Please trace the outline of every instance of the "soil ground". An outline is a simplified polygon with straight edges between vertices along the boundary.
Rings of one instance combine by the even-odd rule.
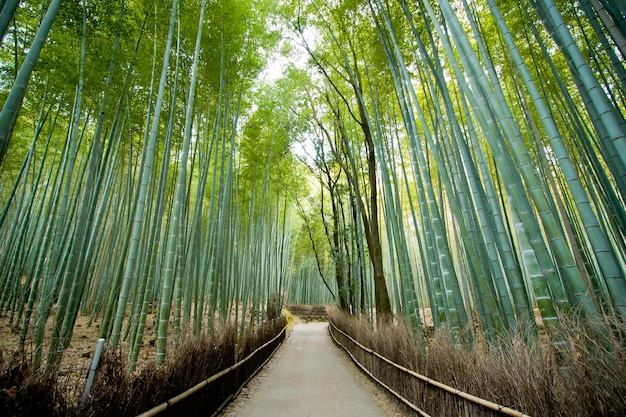
[[[89,367],[91,360],[96,348],[99,336],[100,327],[98,323],[92,323],[90,327],[88,324],[89,320],[89,316],[78,316],[73,332],[72,341],[64,353],[61,368],[63,370],[84,366]],[[19,336],[19,329],[15,329],[9,322],[8,316],[0,316],[0,349],[8,353],[13,352],[17,347]],[[50,335],[52,331],[51,321],[50,319],[46,329],[46,336]],[[45,345],[43,352],[44,359],[47,352],[47,345]],[[28,339],[25,346],[28,352],[30,342]]]
[[[59,378],[57,382],[63,391],[72,392],[73,394],[82,393],[90,366],[97,346],[100,333],[100,326],[99,321],[95,321],[90,324],[90,317],[85,315],[78,315],[73,331],[72,339],[65,351],[57,374]],[[13,328],[7,315],[1,315],[0,320],[0,351],[6,358],[18,349],[19,329]],[[142,364],[154,360],[156,353],[156,338],[152,336],[155,320],[151,313],[147,318],[143,345],[137,365],[138,370]],[[47,322],[46,335],[42,352],[42,360],[45,361],[48,352],[47,339],[52,332],[53,314]],[[129,354],[128,342],[122,341],[119,346],[125,356]],[[31,339],[27,339],[25,346],[26,353],[31,354],[33,350]]]

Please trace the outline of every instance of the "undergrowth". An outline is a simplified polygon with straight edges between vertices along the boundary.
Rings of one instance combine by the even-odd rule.
[[[546,337],[534,343],[526,343],[527,335],[505,334],[494,342],[476,341],[470,346],[459,346],[448,331],[441,328],[428,337],[416,336],[405,326],[393,324],[379,325],[375,330],[370,323],[333,310],[329,316],[333,323],[360,343],[398,364],[454,388],[498,404],[512,408],[532,416],[578,417],[587,416],[626,416],[626,329],[619,320],[608,319],[604,322],[591,324],[565,317],[561,318],[561,333],[557,336],[565,342],[556,355],[552,344]],[[499,414],[484,407],[472,404],[453,395],[446,393],[395,368],[359,349],[345,337],[335,332],[340,342],[378,378],[430,415],[445,416],[486,416]]]
[[[284,317],[280,317],[237,339],[235,327],[225,327],[212,334],[180,341],[161,367],[157,368],[153,361],[145,362],[130,374],[125,354],[114,348],[104,348],[90,396],[81,408],[80,402],[81,389],[62,390],[56,382],[57,374],[44,374],[32,371],[29,357],[25,355],[0,356],[0,415],[15,416],[68,416],[99,417],[134,416],[155,407],[243,359],[277,335],[286,324]],[[210,415],[221,407],[258,368],[282,340],[281,338],[260,351],[248,362],[189,397],[158,415],[162,416],[173,415]]]
[[[0,350],[0,416],[21,416],[25,417],[48,416],[62,416],[67,414],[67,408],[64,401],[58,401],[62,396],[56,383],[56,375],[44,374],[31,370],[29,357],[22,352],[14,353],[8,353]]]

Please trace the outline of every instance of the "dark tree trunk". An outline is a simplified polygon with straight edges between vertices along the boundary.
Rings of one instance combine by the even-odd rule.
[[[374,145],[369,124],[362,101],[358,99],[359,113],[362,121],[361,126],[364,133],[367,149],[368,171],[368,176],[370,192],[370,224],[366,231],[366,236],[374,273],[375,294],[375,298],[377,318],[384,321],[389,320],[392,314],[391,306],[385,279],[383,267],[383,263],[382,248],[380,234],[378,212],[378,196],[376,172],[376,159]],[[353,86],[355,89],[360,88],[357,86]]]
[[[339,306],[342,311],[347,311],[349,306],[347,299],[348,292],[346,286],[344,262],[344,256],[342,256],[342,250],[339,237],[340,228],[339,219],[340,214],[337,202],[339,197],[337,195],[335,186],[330,188],[331,195],[333,224],[332,239],[332,249],[335,268],[335,274],[337,285],[339,300]]]

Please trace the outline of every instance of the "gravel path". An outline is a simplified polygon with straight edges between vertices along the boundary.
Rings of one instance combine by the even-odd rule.
[[[366,379],[333,343],[328,333],[328,323],[309,323],[295,325],[288,339],[265,368],[221,415],[225,417],[308,416],[322,417],[341,416],[377,417],[403,415],[396,404],[390,403],[385,394]]]

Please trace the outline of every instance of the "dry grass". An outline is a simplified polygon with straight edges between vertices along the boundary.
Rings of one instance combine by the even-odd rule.
[[[362,344],[401,365],[460,390],[534,416],[626,416],[626,345],[624,325],[615,320],[591,324],[563,318],[561,339],[567,341],[556,356],[552,343],[545,341],[530,345],[524,342],[524,335],[503,335],[498,343],[489,345],[483,341],[476,341],[472,347],[458,347],[448,332],[440,330],[424,341],[417,338],[404,326],[391,324],[378,327],[375,331],[367,322],[334,311],[330,313],[331,321]],[[431,415],[446,416],[468,415],[472,416],[495,415],[492,411],[466,402],[412,378],[357,348],[343,336],[340,341],[375,375]]]
[[[222,370],[228,368],[277,335],[285,325],[285,319],[281,317],[238,339],[234,327],[226,327],[212,334],[180,341],[161,367],[157,368],[153,361],[145,361],[132,373],[128,373],[127,355],[118,349],[105,349],[99,365],[91,394],[84,408],[80,410],[79,397],[82,389],[63,388],[57,383],[57,375],[45,375],[31,372],[28,356],[0,359],[0,410],[7,411],[7,415],[68,416],[78,415],[91,417],[136,415],[164,402]],[[209,415],[224,403],[272,352],[277,345],[273,344],[263,349],[252,361],[212,383],[193,395],[188,400],[180,402],[160,415],[193,415],[199,413]]]
[[[13,416],[63,416],[67,411],[63,402],[57,400],[63,396],[58,389],[55,375],[44,375],[30,370],[28,358],[23,354],[14,353],[10,354],[0,350],[0,415]]]

